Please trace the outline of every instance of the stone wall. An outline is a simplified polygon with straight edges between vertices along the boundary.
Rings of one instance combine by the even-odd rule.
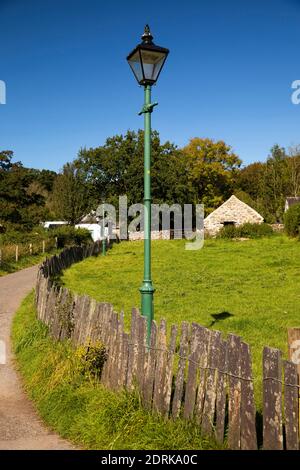
[[[151,239],[154,240],[161,240],[159,239],[169,240],[170,238],[170,231],[168,230],[163,230],[161,231],[152,231],[151,234]],[[129,232],[128,238],[130,242],[131,241],[144,240],[144,231],[137,231],[135,232]]]

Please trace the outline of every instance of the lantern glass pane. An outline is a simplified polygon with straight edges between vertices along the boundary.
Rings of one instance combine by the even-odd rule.
[[[145,79],[150,80],[155,82],[163,65],[166,55],[165,53],[160,52],[156,51],[152,51],[141,49],[141,54],[144,72]]]
[[[143,79],[143,73],[141,64],[140,59],[139,51],[137,50],[133,56],[128,60],[128,62],[138,82],[141,82]]]

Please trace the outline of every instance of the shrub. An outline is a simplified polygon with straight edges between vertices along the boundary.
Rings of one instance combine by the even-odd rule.
[[[237,232],[238,227],[236,227],[233,225],[226,225],[218,232],[217,237],[218,238],[224,238],[226,239],[235,238],[239,236]]]
[[[230,239],[235,238],[259,238],[273,235],[274,232],[271,226],[265,223],[261,224],[255,224],[247,223],[240,226],[228,225],[223,227],[218,234],[217,237],[220,238]]]
[[[92,241],[91,233],[86,229],[79,228],[77,229],[72,226],[66,225],[54,229],[50,229],[50,233],[49,233],[52,238],[57,237],[57,243],[59,249],[66,246],[74,245],[78,245],[85,244]]]
[[[291,206],[284,215],[284,221],[285,231],[289,236],[294,237],[299,236],[300,234],[300,204],[296,204],[292,206]]]
[[[76,349],[75,356],[76,360],[78,360],[78,370],[86,377],[100,379],[104,364],[107,359],[107,353],[104,344],[98,341],[98,342],[88,344],[88,345],[81,346]]]
[[[240,237],[251,238],[258,238],[268,236],[270,236],[274,234],[274,232],[272,228],[269,224],[264,223],[260,224],[255,224],[247,223],[241,226],[240,227]]]
[[[31,232],[21,231],[13,229],[6,230],[4,233],[0,234],[0,245],[18,244],[22,244],[38,242],[49,238],[49,235],[46,230],[40,227],[36,227]]]

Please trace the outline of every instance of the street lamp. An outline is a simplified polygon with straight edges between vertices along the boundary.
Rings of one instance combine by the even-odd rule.
[[[103,204],[102,221],[102,253],[103,256],[106,256],[106,243],[105,230],[105,226],[104,222],[105,218],[104,204]]]
[[[169,52],[168,49],[158,46],[153,43],[153,37],[147,24],[141,37],[142,41],[126,58],[139,84],[144,86],[144,105],[140,114],[144,114],[144,277],[142,285],[140,289],[141,295],[141,305],[142,315],[147,318],[147,332],[149,341],[153,316],[153,298],[154,290],[151,277],[151,172],[151,114],[154,108],[158,103],[151,103],[151,87],[156,83]]]

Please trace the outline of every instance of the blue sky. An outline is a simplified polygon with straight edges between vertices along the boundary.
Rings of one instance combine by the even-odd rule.
[[[25,166],[58,170],[65,162],[74,159],[80,147],[101,146],[107,137],[143,126],[143,119],[137,115],[142,106],[143,90],[139,88],[125,60],[126,55],[139,41],[145,23],[149,23],[156,43],[171,50],[152,97],[160,103],[153,113],[153,127],[160,131],[162,140],[170,140],[183,147],[192,136],[222,139],[232,146],[245,163],[265,159],[274,142],[286,147],[300,142],[300,107],[291,103],[291,83],[300,78],[300,0],[184,0],[138,0],[0,0],[1,34],[0,80],[7,82],[7,105],[0,105],[0,149],[12,149]]]

